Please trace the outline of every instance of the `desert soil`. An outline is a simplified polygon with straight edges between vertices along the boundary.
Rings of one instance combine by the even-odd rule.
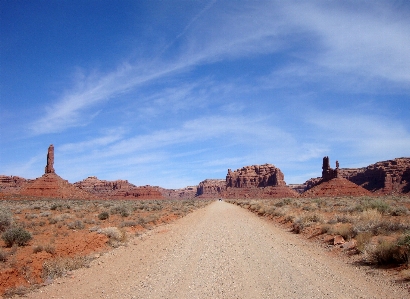
[[[57,279],[47,286],[28,294],[27,298],[385,298],[409,298],[409,292],[382,279],[367,275],[364,271],[328,255],[326,251],[299,237],[286,231],[240,207],[224,202],[215,202],[202,209],[198,210],[171,224],[160,226],[139,237],[132,239],[127,247],[121,247],[103,255],[91,263],[91,267],[77,270],[67,277]]]

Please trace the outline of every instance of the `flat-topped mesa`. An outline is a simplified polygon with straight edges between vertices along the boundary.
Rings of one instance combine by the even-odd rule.
[[[138,187],[130,183],[126,180],[117,180],[113,181],[99,180],[96,176],[92,176],[79,182],[74,183],[74,187],[75,186],[92,194],[99,197],[115,199],[163,199],[162,193],[160,192],[160,188],[147,185]]]
[[[206,197],[218,197],[221,192],[226,190],[226,181],[222,179],[207,179],[201,182],[200,182],[197,188],[197,192],[196,194],[197,196]]]
[[[271,164],[266,164],[262,165],[258,165],[246,166],[242,168],[235,171],[228,169],[228,173],[226,177],[226,187],[244,188],[255,187],[281,186],[285,186],[284,175],[280,169]]]
[[[410,157],[403,157],[391,160],[381,161],[362,168],[340,168],[340,175],[372,192],[375,192],[379,194],[405,194],[410,192]]]
[[[54,162],[54,148],[53,144],[51,144],[48,149],[47,158],[47,164],[45,168],[45,173],[55,173],[54,166],[53,168]]]

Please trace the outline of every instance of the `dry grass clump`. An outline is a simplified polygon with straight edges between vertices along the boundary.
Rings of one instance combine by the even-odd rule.
[[[40,245],[38,244],[33,246],[33,253],[36,253],[44,251],[51,254],[55,254],[56,250],[54,246],[52,244]]]
[[[76,220],[72,222],[67,225],[69,227],[67,228],[74,229],[84,229],[85,227],[84,223],[80,220]]]
[[[108,244],[112,246],[113,247],[117,247],[121,245],[124,245],[127,241],[127,235],[125,231],[120,229],[116,227],[109,227],[105,228],[102,228],[98,230],[97,229],[97,233],[106,235],[109,239]]]
[[[351,239],[355,234],[353,227],[350,223],[338,223],[338,224],[331,226],[328,232],[329,233],[333,235],[340,235],[346,240]]]
[[[83,256],[78,256],[76,257],[71,257],[61,258],[61,257],[51,260],[45,261],[43,265],[43,274],[42,272],[43,279],[48,280],[64,276],[67,272],[81,268],[88,267],[91,260],[93,260],[89,257]]]
[[[401,271],[400,274],[403,280],[408,281],[410,281],[410,269],[405,269]]]
[[[396,241],[380,240],[377,244],[372,246],[368,246],[368,253],[370,257],[370,262],[374,262],[380,265],[391,264],[399,264],[404,263],[408,261],[408,254],[407,250],[403,247],[398,245]]]

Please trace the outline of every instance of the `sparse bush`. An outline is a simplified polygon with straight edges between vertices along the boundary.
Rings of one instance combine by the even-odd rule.
[[[39,215],[37,214],[28,214],[24,217],[29,220],[31,219],[35,219],[39,217]]]
[[[97,233],[103,234],[107,236],[109,239],[109,244],[114,247],[117,247],[123,243],[125,243],[127,239],[127,236],[125,231],[123,230],[121,230],[116,227],[106,227],[108,228],[103,228],[98,230]]]
[[[0,250],[0,262],[6,262],[7,260],[7,253],[5,252],[1,249]]]
[[[33,253],[35,253],[42,252],[44,249],[42,245],[36,245],[34,246],[33,247]]]
[[[403,280],[408,281],[410,281],[410,269],[405,269],[401,271],[400,274],[402,276]]]
[[[75,221],[68,224],[68,228],[73,229],[84,229],[85,225],[84,224],[81,220],[75,220]]]
[[[337,235],[341,235],[344,239],[348,239],[352,238],[355,234],[355,233],[351,224],[345,223],[340,223],[342,224],[335,225],[331,227],[329,232],[332,234]]]
[[[407,262],[408,258],[407,253],[403,248],[403,247],[398,245],[397,243],[393,241],[381,240],[370,252],[371,258],[380,265],[391,264],[398,264],[402,263]]]
[[[49,218],[48,221],[49,219],[49,224],[56,224],[58,222],[56,218]]]
[[[371,232],[360,232],[356,237],[357,244],[356,247],[359,252],[364,253],[366,250],[368,244],[369,244],[372,237],[373,236]]]
[[[117,206],[113,207],[110,211],[111,214],[119,214],[123,217],[128,217],[130,214],[128,210],[125,206]]]
[[[0,211],[0,232],[2,232],[4,231],[11,225],[12,221],[12,216],[11,212],[3,210],[4,211]]]
[[[6,244],[7,247],[10,247],[16,244],[19,246],[23,246],[27,244],[32,238],[32,237],[31,233],[20,227],[13,227],[8,229],[2,234],[2,238]]]
[[[109,213],[105,211],[103,212],[102,212],[98,215],[98,219],[103,220],[105,220],[109,218]]]
[[[137,221],[123,221],[120,225],[120,227],[133,227],[138,225]]]
[[[79,257],[67,258],[59,258],[52,260],[45,261],[43,265],[43,274],[42,272],[43,279],[52,279],[63,276],[69,271],[70,271],[89,266],[91,259],[90,257],[78,256]]]
[[[380,199],[371,199],[373,200],[369,200],[363,204],[366,210],[370,209],[374,209],[378,210],[381,214],[387,214],[391,209],[390,205],[385,201]]]
[[[52,215],[52,213],[48,211],[46,211],[41,213],[40,212],[40,217],[48,217]]]
[[[403,206],[398,206],[393,208],[392,207],[391,215],[394,216],[401,216],[408,215],[409,213],[409,209],[408,211],[407,207]]]

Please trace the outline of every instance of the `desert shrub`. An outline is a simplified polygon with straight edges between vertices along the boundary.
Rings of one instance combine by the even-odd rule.
[[[49,218],[49,220],[48,218],[49,224],[56,224],[58,222],[57,219],[53,218]]]
[[[44,211],[46,212],[41,212],[40,215],[40,217],[48,217],[52,215],[52,213],[48,211]]]
[[[393,216],[401,216],[408,215],[409,213],[409,209],[408,211],[407,207],[403,206],[397,206],[393,208],[392,207],[391,214]]]
[[[403,280],[408,281],[410,281],[410,269],[405,269],[401,271],[400,274],[403,279]]]
[[[29,220],[31,219],[35,219],[39,217],[38,214],[28,214],[24,217]]]
[[[308,213],[310,214],[305,214],[297,218],[296,217],[295,223],[298,224],[303,225],[303,227],[307,227],[313,224],[314,223],[324,223],[323,218],[320,214],[312,213]]]
[[[16,244],[19,246],[23,246],[27,244],[32,238],[32,237],[31,233],[20,227],[14,227],[7,229],[2,235],[2,239],[3,239],[7,247],[10,247]]]
[[[108,243],[113,247],[117,247],[127,241],[127,236],[125,231],[121,230],[116,227],[106,227],[108,228],[103,228],[98,230],[97,233],[103,234],[107,236],[109,239]]]
[[[1,232],[5,231],[11,224],[12,222],[12,216],[11,212],[4,210],[0,210],[0,232]]]
[[[274,204],[277,207],[281,207],[285,205],[290,205],[292,203],[292,199],[288,198],[286,198]]]
[[[123,217],[128,217],[130,214],[128,210],[125,206],[116,206],[112,208],[111,207],[110,213],[113,214],[119,214]]]
[[[27,295],[35,286],[28,287],[26,286],[16,286],[18,287],[14,287],[6,289],[3,295],[5,299],[6,298],[15,298],[16,295],[20,297]]]
[[[7,253],[1,249],[0,250],[0,262],[6,262],[7,260]]]
[[[120,225],[120,227],[133,227],[138,225],[138,222],[136,221],[123,221]]]
[[[402,263],[407,262],[408,258],[407,253],[402,247],[397,244],[397,242],[393,241],[381,240],[376,246],[371,249],[370,254],[371,258],[380,265],[391,264],[398,264]]]
[[[374,209],[378,210],[381,214],[387,214],[391,209],[390,205],[386,202],[380,199],[375,199],[367,201],[364,205],[366,210],[367,209]]]
[[[371,232],[360,232],[356,237],[357,244],[356,247],[359,252],[364,253],[366,250],[368,244],[369,244],[372,237],[373,236]]]
[[[103,220],[105,220],[109,218],[109,213],[105,211],[103,212],[102,212],[98,215],[98,219]]]
[[[36,245],[34,246],[33,247],[33,253],[35,253],[42,252],[44,249],[42,245]]]
[[[352,238],[355,234],[355,233],[351,224],[345,223],[340,223],[342,224],[335,225],[331,227],[329,232],[332,234],[337,235],[341,235],[344,239],[348,239]]]
[[[69,227],[67,228],[74,229],[84,229],[85,225],[84,224],[81,220],[76,220],[72,222],[67,225]]]
[[[42,273],[43,279],[52,279],[63,276],[69,271],[70,271],[89,266],[91,259],[90,257],[80,256],[69,258],[68,257],[64,258],[59,258],[52,260],[45,261],[43,264],[43,271]]]
[[[322,234],[327,233],[331,230],[331,225],[327,224],[323,224],[320,226],[321,232]]]

